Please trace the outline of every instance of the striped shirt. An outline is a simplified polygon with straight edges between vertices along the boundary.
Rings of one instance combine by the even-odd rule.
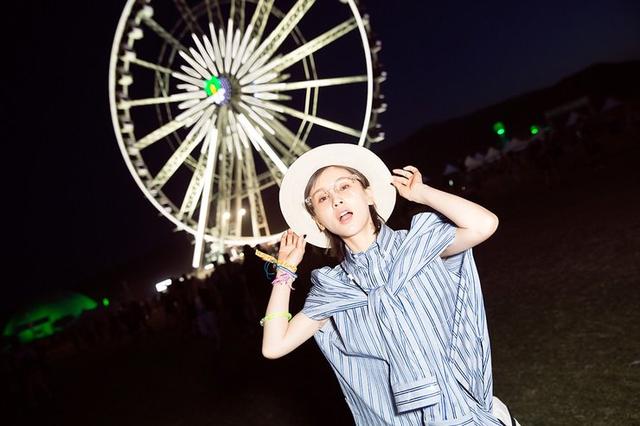
[[[313,337],[333,369],[357,425],[502,425],[492,413],[492,376],[489,338],[479,279],[471,248],[443,260],[439,255],[454,239],[456,227],[435,213],[420,213],[413,217],[410,229],[394,231],[384,223],[373,244],[365,252],[353,253],[348,248],[344,261],[335,267],[325,267],[311,271],[312,286],[301,312],[315,320],[331,318]]]

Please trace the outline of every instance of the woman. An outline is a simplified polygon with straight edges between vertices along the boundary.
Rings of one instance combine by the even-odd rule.
[[[425,185],[417,168],[410,166],[394,170],[393,177],[381,160],[368,149],[348,144],[328,144],[307,152],[292,164],[283,180],[280,191],[280,207],[290,228],[282,237],[278,261],[278,271],[264,318],[263,355],[271,360],[285,355],[313,336],[336,374],[357,425],[517,425],[502,402],[493,396],[490,349],[482,296],[471,248],[490,237],[498,226],[498,219],[493,213],[474,203]],[[303,258],[306,242],[329,249],[342,262],[334,268],[326,267],[311,271],[312,286],[301,312],[293,317],[288,313],[289,299],[296,268]],[[384,223],[394,208],[396,191],[407,200],[429,206],[454,222],[454,227],[436,213],[422,213],[414,216],[409,230],[394,231]]]

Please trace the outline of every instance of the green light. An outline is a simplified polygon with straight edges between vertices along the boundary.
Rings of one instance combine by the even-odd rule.
[[[497,129],[497,134],[499,135],[503,135],[505,132],[505,130],[503,129],[499,129],[498,131]]]
[[[530,133],[533,135],[535,135],[539,133],[539,127],[535,125],[531,125],[533,126],[530,126]]]
[[[27,307],[13,316],[4,327],[3,336],[17,336],[21,342],[27,342],[54,334],[75,318],[82,314],[83,311],[97,308],[97,303],[91,299],[83,295],[76,293],[66,292],[50,299],[43,303],[36,303]]]
[[[107,307],[111,304],[110,303],[109,299],[105,297],[105,298],[102,299],[102,303],[104,307]]]
[[[493,128],[494,132],[496,132],[499,136],[503,136],[506,132],[505,127],[503,122],[499,121],[499,122],[494,123]]]
[[[204,87],[204,89],[207,95],[210,96],[216,93],[222,86],[220,80],[215,76],[211,76],[211,78],[205,82]]]

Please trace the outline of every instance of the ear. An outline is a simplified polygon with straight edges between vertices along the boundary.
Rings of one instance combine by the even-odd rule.
[[[374,205],[375,203],[374,197],[373,196],[373,192],[369,186],[369,188],[364,189],[368,204],[369,205]]]

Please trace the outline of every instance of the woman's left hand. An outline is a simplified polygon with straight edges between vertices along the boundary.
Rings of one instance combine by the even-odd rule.
[[[401,169],[393,169],[392,184],[397,189],[400,196],[410,201],[414,201],[417,199],[418,191],[424,186],[421,173],[415,166],[406,166]]]

